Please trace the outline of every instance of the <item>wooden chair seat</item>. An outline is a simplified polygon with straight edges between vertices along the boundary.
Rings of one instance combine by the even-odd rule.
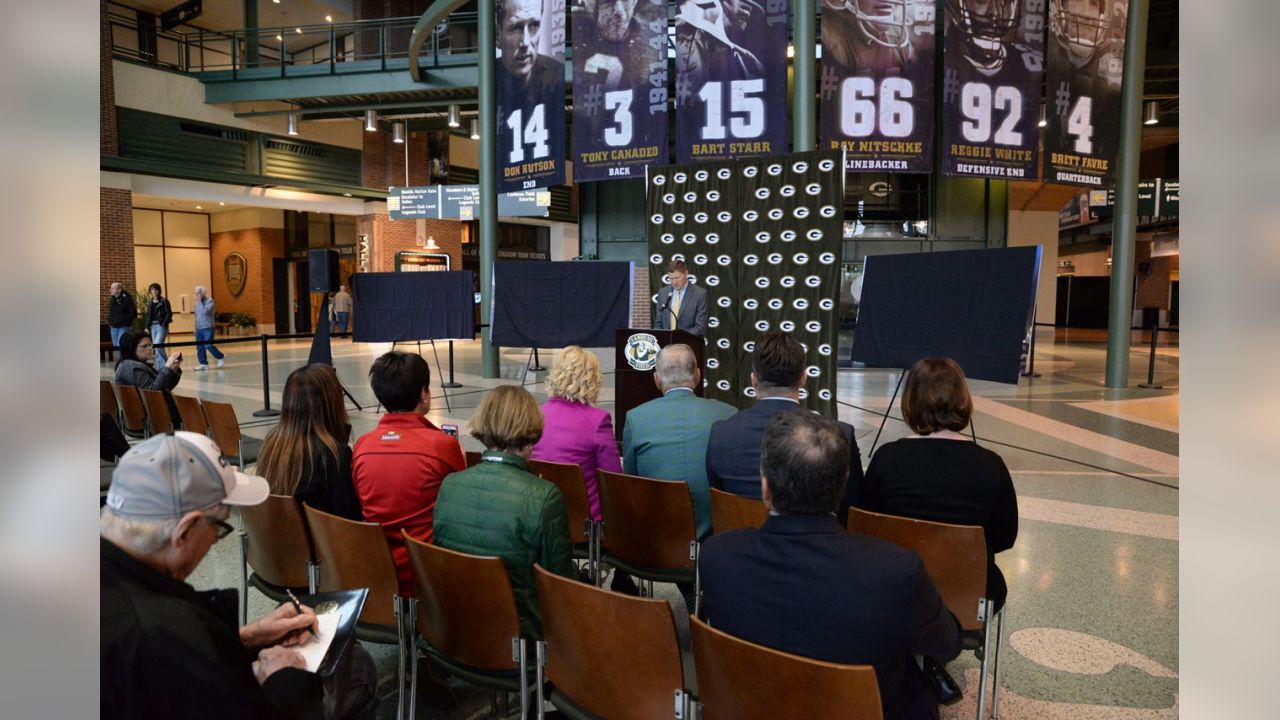
[[[100,380],[100,412],[108,415],[119,422],[120,416],[120,411],[118,402],[115,393],[111,387],[112,383],[106,380]]]
[[[234,408],[229,404],[202,399],[201,403],[213,438],[227,459],[242,468],[256,461],[262,443],[260,439],[248,437],[241,434]]]
[[[311,540],[302,514],[295,497],[271,494],[265,502],[255,506],[240,507],[242,523],[241,540],[242,622],[247,622],[247,590],[250,585],[277,602],[287,600],[288,590],[298,594],[314,594],[316,585],[314,574],[315,566]]]
[[[399,586],[393,559],[383,529],[376,523],[358,522],[320,511],[304,504],[305,519],[312,535],[318,567],[317,591],[322,592],[363,588],[370,590],[358,626],[362,639],[367,633],[373,643],[386,641],[371,639],[376,630],[390,630],[391,643],[398,639],[396,608]]]
[[[122,429],[126,435],[135,438],[141,438],[147,436],[146,410],[137,386],[123,385],[112,382],[111,386],[117,399],[123,421]]]
[[[157,390],[139,389],[147,412],[148,435],[152,435],[168,433],[175,429],[171,412],[164,391]]]
[[[867,665],[845,665],[815,660],[776,650],[738,638],[711,627],[696,617],[691,617],[690,623],[702,716],[708,720],[772,720],[776,718],[846,718],[850,720],[881,720],[882,708],[874,667]]]
[[[761,528],[768,517],[768,512],[762,500],[732,494],[712,487],[710,493],[710,501],[713,532],[717,533],[740,528]]]
[[[595,527],[590,515],[589,500],[581,467],[575,464],[554,462],[541,460],[530,460],[529,463],[534,473],[556,485],[562,494],[568,519],[569,539],[573,549],[573,558],[580,559],[594,560],[592,543]]]
[[[603,470],[597,472],[602,512],[602,549],[609,562],[620,570],[648,581],[694,583],[696,579],[696,528],[688,486],[685,482],[657,480]]]
[[[473,467],[478,464],[481,460],[482,453],[475,451],[466,451],[464,452],[466,464],[468,468]]]
[[[184,430],[208,436],[208,424],[199,399],[189,396],[174,394],[172,396],[177,406]]]

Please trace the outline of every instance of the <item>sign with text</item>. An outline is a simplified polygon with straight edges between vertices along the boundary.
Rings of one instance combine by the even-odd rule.
[[[1007,0],[983,4],[960,0],[946,2],[943,84],[943,171],[946,175],[1031,180],[1038,178],[1039,131],[1037,126],[1044,61],[1045,0]]]
[[[1105,0],[1089,2],[1074,0],[1049,0],[1048,63],[1046,91],[1047,121],[1045,140],[1047,182],[1104,188],[1114,183],[1114,164],[1118,144],[1120,104],[1128,0]]]
[[[927,173],[932,171],[933,100],[935,31],[935,7],[933,1],[905,0],[876,0],[872,2],[845,2],[838,6],[824,3],[821,23],[820,148],[846,151],[846,170],[856,172],[870,171]],[[876,6],[865,13],[862,5]]]
[[[565,184],[565,109],[564,69],[566,25],[564,0],[500,0],[496,3],[497,103],[499,193],[535,189]]]
[[[677,3],[675,26],[676,57],[677,161],[681,162],[787,153],[787,57],[789,0],[686,0]]]
[[[481,198],[478,185],[435,185],[418,187],[390,188],[387,200],[388,214],[392,220],[415,219],[471,220],[476,218]],[[551,202],[550,190],[529,190],[498,195],[498,217],[544,217],[548,215]]]
[[[667,163],[667,12],[665,0],[574,0],[571,11],[574,46],[573,90],[574,178],[576,182],[643,177],[645,165]]]

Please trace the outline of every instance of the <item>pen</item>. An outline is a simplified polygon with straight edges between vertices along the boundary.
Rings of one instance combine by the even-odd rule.
[[[302,613],[302,607],[300,603],[294,595],[291,590],[286,588],[287,595],[296,612],[300,614]],[[316,631],[312,625],[308,625],[307,628],[313,638],[318,638]]]

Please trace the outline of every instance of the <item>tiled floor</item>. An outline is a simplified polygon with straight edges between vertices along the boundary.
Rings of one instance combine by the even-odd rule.
[[[1010,584],[1000,711],[1002,718],[1176,718],[1178,714],[1178,336],[1162,334],[1155,364],[1160,391],[1137,388],[1147,377],[1147,347],[1135,333],[1128,391],[1103,389],[1106,337],[1096,332],[1043,330],[1038,337],[1036,370],[1043,375],[1012,386],[974,381],[975,427],[980,442],[1001,454],[1012,472],[1020,500],[1021,525],[1017,546],[997,558]],[[263,405],[259,344],[225,345],[227,367],[209,372],[186,372],[178,391],[232,403],[250,435],[263,436],[269,424],[251,415]],[[455,343],[456,380],[465,386],[450,392],[449,404],[437,393],[432,421],[458,423],[465,449],[480,449],[466,434],[467,423],[486,388],[522,380],[528,351],[503,350],[500,380],[480,380],[478,343]],[[855,425],[865,461],[897,378],[896,370],[841,370],[840,418]],[[356,434],[371,430],[377,419],[366,373],[372,358],[389,347],[336,341],[332,350],[340,377],[366,410],[350,414]],[[231,538],[218,545],[190,581],[198,587],[235,586],[239,581],[238,545]],[[306,342],[273,342],[270,350],[271,404],[277,407],[287,373],[307,359]],[[968,652],[949,667],[967,688],[964,702],[943,710],[943,718],[972,718],[977,686],[977,663]],[[419,717],[483,717],[489,708],[487,692],[455,685],[461,704],[448,714],[424,709]],[[394,673],[393,652],[374,648],[384,679]],[[880,444],[906,433],[900,421],[888,420]],[[658,591],[674,603],[678,621],[685,611],[674,586]],[[269,602],[251,592],[251,616],[266,612]],[[541,401],[545,374],[529,375],[530,388]],[[600,405],[612,409],[612,386],[607,380]],[[613,370],[612,353],[598,351],[605,372]],[[544,350],[541,362],[550,367],[556,353]],[[435,359],[428,344],[423,351],[435,370]],[[687,640],[687,622],[680,622],[682,636]],[[439,359],[447,363],[444,344]]]

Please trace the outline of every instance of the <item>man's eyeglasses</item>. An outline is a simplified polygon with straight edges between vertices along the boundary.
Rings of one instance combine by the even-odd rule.
[[[204,519],[218,528],[217,540],[221,540],[232,534],[235,530],[235,527],[224,521],[205,516]]]

